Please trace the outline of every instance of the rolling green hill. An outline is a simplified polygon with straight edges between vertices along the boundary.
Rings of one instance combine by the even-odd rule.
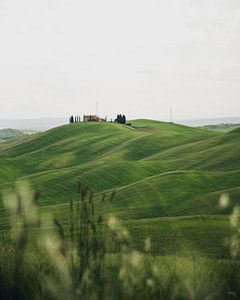
[[[238,131],[226,134],[213,133],[208,131],[168,123],[146,120],[137,120],[133,122],[133,128],[111,123],[82,123],[63,126],[17,142],[9,142],[0,146],[0,160],[1,164],[0,179],[2,188],[11,185],[16,180],[25,179],[42,189],[42,200],[41,205],[63,203],[70,195],[74,196],[75,187],[79,181],[83,182],[97,193],[109,190],[117,189],[116,207],[122,206],[123,201],[125,209],[134,205],[139,208],[142,201],[145,207],[161,207],[164,199],[165,213],[169,215],[182,215],[185,201],[187,206],[185,212],[189,213],[193,209],[191,205],[207,207],[205,213],[209,213],[208,203],[203,204],[204,195],[220,192],[224,190],[235,189],[239,187],[240,170],[240,136]],[[201,197],[201,204],[195,205],[193,199]]]
[[[218,201],[221,194],[227,192],[231,197],[233,204],[240,201],[240,133],[238,129],[228,133],[222,133],[168,123],[148,120],[134,120],[131,127],[112,123],[79,123],[59,127],[43,133],[0,144],[0,177],[1,191],[14,186],[16,180],[27,180],[36,188],[41,190],[41,198],[40,205],[44,211],[50,211],[59,216],[65,221],[68,217],[69,199],[77,199],[77,183],[81,182],[95,193],[96,209],[107,213],[112,212],[124,219],[133,220],[152,219],[154,223],[160,217],[169,217],[192,216],[191,223],[197,214],[211,216],[228,214],[232,209],[219,210]],[[104,192],[108,198],[114,190],[116,195],[111,203],[104,204],[100,200]],[[6,228],[7,222],[2,214],[0,229]],[[214,219],[214,227],[218,223],[220,219]]]

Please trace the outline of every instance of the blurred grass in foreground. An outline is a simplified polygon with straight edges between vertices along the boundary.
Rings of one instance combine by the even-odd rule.
[[[230,223],[235,234],[229,237],[229,244],[233,258],[224,260],[201,258],[198,254],[198,249],[189,249],[189,256],[181,256],[181,251],[170,256],[152,256],[150,250],[153,242],[148,236],[143,239],[142,251],[136,251],[129,231],[124,227],[122,222],[113,215],[102,215],[95,212],[94,198],[92,192],[83,186],[79,185],[79,201],[69,202],[69,216],[67,226],[57,219],[46,213],[41,213],[37,205],[40,195],[30,189],[27,183],[18,183],[15,193],[7,193],[4,197],[11,228],[10,236],[3,240],[0,249],[0,299],[237,299],[240,295],[239,251],[240,247],[239,207],[235,207],[230,217]],[[228,195],[223,195],[220,200],[220,204],[223,208],[229,205]],[[102,198],[102,203],[113,200],[114,194],[108,199]]]

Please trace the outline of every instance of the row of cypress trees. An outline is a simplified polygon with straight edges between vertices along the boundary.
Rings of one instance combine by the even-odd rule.
[[[124,115],[118,114],[116,119],[115,120],[116,123],[125,124],[126,124],[126,116],[123,114]]]
[[[69,123],[76,123],[81,122],[81,117],[79,116],[71,116],[69,119]]]

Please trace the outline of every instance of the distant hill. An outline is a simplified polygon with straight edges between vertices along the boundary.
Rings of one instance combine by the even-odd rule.
[[[177,121],[178,123],[183,124],[188,126],[192,126],[196,127],[208,125],[225,124],[240,124],[240,117],[227,117],[223,118],[211,118],[201,119],[185,120]]]
[[[0,129],[9,128],[11,128],[21,130],[31,130],[42,131],[50,129],[59,126],[63,125],[68,124],[68,119],[66,118],[41,118],[37,119],[0,119]]]
[[[217,205],[219,197],[223,192],[228,192],[236,203],[240,197],[240,135],[235,133],[221,133],[169,123],[147,120],[133,120],[132,127],[111,123],[79,123],[58,127],[51,130],[28,137],[21,141],[17,140],[0,144],[0,177],[1,189],[12,186],[16,179],[25,179],[43,191],[40,204],[44,209],[51,210],[65,218],[68,207],[69,197],[77,199],[76,185],[79,181],[92,189],[98,197],[103,193],[107,195],[116,190],[116,198],[107,206],[106,211],[113,212],[124,218],[131,219],[203,214],[208,215],[220,213]],[[101,201],[96,201],[97,209],[102,209]]]
[[[211,125],[207,125],[199,127],[200,128],[210,130],[222,132],[229,132],[236,129],[240,127],[240,124],[224,123],[220,123],[222,124]]]
[[[0,141],[3,140],[3,141],[8,140],[14,139],[24,135],[24,132],[20,131],[21,130],[9,129],[4,129],[0,130]]]

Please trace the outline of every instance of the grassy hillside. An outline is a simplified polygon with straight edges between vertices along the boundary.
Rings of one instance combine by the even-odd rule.
[[[240,198],[240,157],[239,128],[229,133],[220,133],[168,123],[146,120],[134,120],[131,127],[108,123],[78,123],[55,128],[49,131],[0,144],[0,182],[1,192],[15,186],[16,180],[26,180],[41,191],[40,205],[43,212],[54,215],[66,225],[69,221],[69,199],[78,200],[77,185],[80,181],[94,192],[96,212],[105,213],[113,213],[124,220],[123,224],[130,232],[135,248],[143,251],[144,239],[148,237],[152,240],[151,253],[155,255],[169,255],[189,253],[189,249],[211,257],[229,257],[229,248],[225,241],[232,235],[227,216]],[[231,205],[225,209],[220,209],[218,205],[219,197],[226,192],[231,196]],[[9,228],[9,222],[3,210],[0,197],[0,232]],[[113,192],[117,192],[111,202],[101,200],[103,193],[108,200]]]
[[[131,127],[109,123],[81,123],[62,126],[43,133],[0,144],[0,175],[1,193],[7,188],[14,187],[16,180],[27,180],[36,188],[41,190],[40,206],[43,211],[51,212],[67,222],[68,216],[69,199],[77,199],[77,183],[81,182],[95,192],[96,210],[108,213],[112,212],[124,219],[128,220],[133,233],[139,221],[150,220],[159,228],[164,228],[173,233],[172,227],[176,231],[175,221],[168,222],[168,229],[160,221],[159,217],[206,216],[210,217],[210,223],[200,221],[193,223],[193,219],[186,219],[184,225],[194,229],[195,234],[209,234],[207,229],[212,228],[211,235],[211,241],[215,240],[216,235],[219,239],[218,243],[222,244],[226,235],[218,235],[219,227],[224,225],[226,229],[229,220],[225,219],[224,223],[219,219],[215,220],[215,215],[230,213],[232,206],[224,210],[219,210],[218,201],[221,194],[227,192],[231,197],[233,205],[239,202],[240,196],[240,133],[238,129],[229,133],[220,133],[168,123],[146,120],[134,120]],[[108,199],[113,191],[117,192],[112,202],[103,204],[101,200],[103,192]],[[1,212],[0,230],[8,228],[8,221]],[[210,254],[213,244],[209,247],[206,241],[198,247],[210,249]],[[189,239],[190,233],[185,232],[183,240]],[[153,225],[151,235],[157,235]],[[192,237],[190,242],[195,243]]]

